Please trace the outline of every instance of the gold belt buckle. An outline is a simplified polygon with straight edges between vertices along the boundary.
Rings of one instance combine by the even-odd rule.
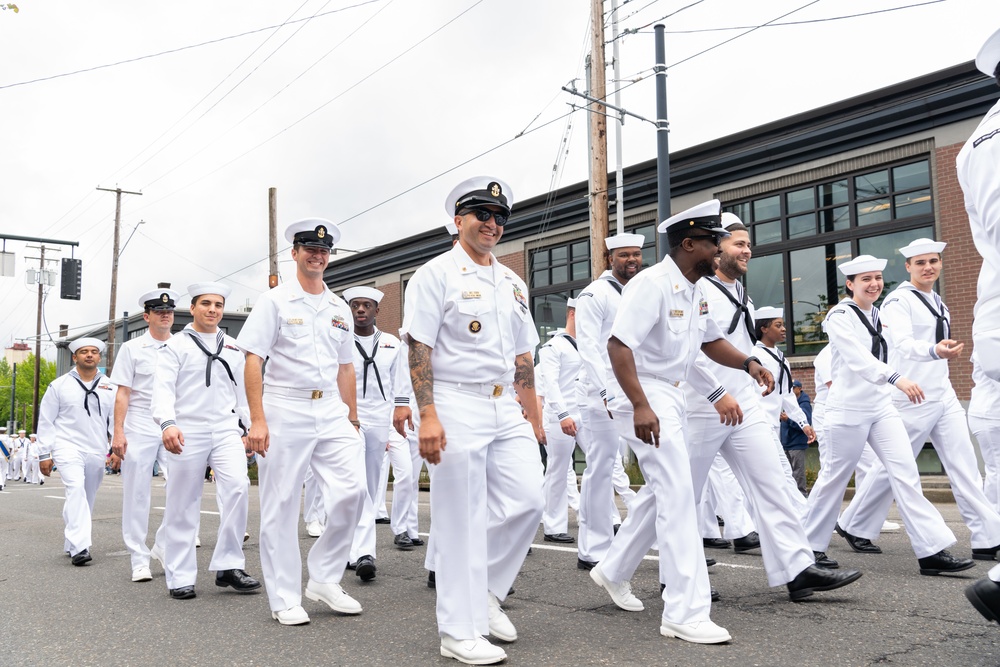
[[[503,385],[499,384],[493,384],[493,391],[492,396],[496,398],[496,397],[500,397],[503,393]]]
[[[321,399],[323,396],[323,391],[321,390],[312,390],[311,394],[311,398],[312,400]]]

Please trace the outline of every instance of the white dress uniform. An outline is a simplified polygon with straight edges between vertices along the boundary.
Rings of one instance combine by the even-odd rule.
[[[568,490],[566,470],[571,466],[576,437],[563,433],[561,425],[562,419],[571,418],[579,429],[581,421],[579,407],[577,406],[575,389],[581,366],[581,361],[576,340],[565,331],[549,339],[539,350],[541,377],[539,394],[544,396],[543,425],[546,436],[547,467],[544,479],[545,508],[542,518],[543,528],[545,535],[566,534],[568,526]]]
[[[39,445],[36,437],[33,433],[29,438],[25,456],[27,473],[26,474],[26,482],[33,484],[38,484],[42,483],[42,476],[40,472],[39,461]]]
[[[891,487],[917,558],[929,557],[955,543],[956,539],[935,508],[922,494],[919,476],[905,427],[892,401],[893,383],[901,376],[881,358],[874,356],[873,344],[879,345],[877,308],[865,313],[850,299],[846,299],[829,310],[823,324],[832,352],[832,384],[827,398],[825,417],[825,437],[828,443],[827,464],[823,466],[809,496],[805,527],[813,550],[823,552],[827,549],[841,506],[844,491],[867,441],[889,471]]]
[[[74,556],[92,545],[92,514],[97,491],[104,478],[116,389],[107,377],[99,372],[91,382],[84,383],[75,369],[51,382],[42,399],[39,414],[38,434],[40,458],[44,460],[51,458],[58,469],[65,489],[63,512],[65,527],[64,550]]]
[[[150,565],[150,549],[146,546],[151,498],[151,484],[153,465],[157,460],[164,471],[169,467],[168,454],[163,446],[161,431],[153,420],[151,409],[153,382],[157,359],[157,351],[167,343],[154,339],[147,330],[142,336],[125,342],[117,351],[111,381],[118,386],[131,388],[124,426],[128,447],[122,465],[123,496],[122,527],[123,538],[130,555],[132,569]]]
[[[234,339],[220,330],[214,333],[198,333],[190,324],[158,349],[150,411],[161,432],[174,425],[183,433],[184,445],[181,454],[172,454],[168,463],[169,475],[164,516],[155,540],[164,550],[164,566],[167,588],[172,590],[195,585],[197,574],[196,540],[198,532],[206,466],[211,466],[214,473],[220,518],[217,542],[209,567],[210,572],[245,568],[245,559],[242,547],[247,524],[249,483],[243,435],[250,422],[243,381],[245,358]]]
[[[608,269],[577,296],[576,319],[577,339],[583,370],[577,383],[576,397],[581,419],[578,440],[585,453],[587,464],[581,480],[578,543],[578,559],[590,563],[602,561],[611,543],[614,523],[608,510],[609,504],[614,502],[612,475],[615,463],[621,456],[618,433],[605,405],[605,399],[610,400],[608,392],[609,380],[614,381],[607,349],[611,328],[620,303],[622,286]]]
[[[366,494],[362,439],[348,420],[348,407],[341,399],[336,382],[340,364],[353,364],[353,319],[348,304],[328,290],[319,295],[308,295],[294,279],[261,295],[237,338],[241,349],[268,360],[264,374],[263,403],[271,440],[266,456],[258,456],[261,512],[261,564],[270,607],[273,613],[302,605],[302,568],[297,529],[305,471],[308,466],[319,481],[327,527],[309,550],[308,571],[311,582],[340,584]]]
[[[683,384],[688,407],[688,443],[692,474],[697,496],[702,493],[710,469],[720,452],[729,465],[744,491],[759,535],[765,570],[771,587],[786,584],[815,562],[801,525],[801,514],[792,501],[801,495],[785,475],[781,463],[785,457],[780,445],[776,445],[771,420],[762,407],[760,395],[763,390],[745,371],[721,366],[700,352],[696,365],[710,372],[739,403],[744,415],[742,423],[734,426],[722,424],[713,402],[722,396],[720,392],[706,393],[689,383]],[[751,324],[754,320],[754,306],[738,282],[727,283],[713,277],[700,279],[699,285],[707,302],[709,318],[732,345],[749,357],[755,352]]]
[[[11,442],[11,451],[8,478],[17,481],[23,479],[23,473],[22,469],[23,465],[24,446],[26,439],[22,439],[17,437],[12,437]]]
[[[431,488],[431,540],[428,552],[429,568],[437,573],[437,617],[439,633],[457,640],[472,640],[490,633],[488,616],[489,592],[502,602],[516,577],[539,524],[543,508],[541,467],[534,433],[508,389],[513,380],[515,357],[532,351],[539,339],[528,309],[526,284],[492,255],[489,267],[474,263],[460,243],[451,250],[427,262],[414,275],[406,288],[404,328],[412,339],[430,347],[436,412],[448,441],[434,470]]]
[[[10,444],[6,440],[6,434],[0,434],[0,490],[7,484],[9,470]]]
[[[980,367],[977,354],[972,354],[973,368],[972,376],[974,383],[968,408],[968,417],[969,427],[978,443],[985,465],[984,493],[994,509],[1000,511],[1000,414],[996,411],[1000,403],[1000,383],[987,377]]]
[[[928,439],[932,441],[950,481],[962,518],[970,530],[972,548],[984,549],[1000,545],[1000,516],[983,493],[983,484],[974,448],[969,436],[967,419],[949,379],[948,361],[937,357],[934,348],[939,341],[950,336],[950,318],[948,310],[936,292],[922,293],[910,281],[905,281],[886,298],[880,311],[883,330],[889,349],[888,364],[902,375],[917,382],[924,391],[925,401],[919,404],[910,403],[902,392],[894,392],[892,398],[908,434],[914,457],[919,453]],[[840,525],[849,534],[873,540],[879,533],[893,499],[887,471],[878,463],[867,475],[840,519]]]
[[[1000,102],[997,102],[986,115],[956,157],[957,174],[964,196],[965,208],[968,214],[974,245],[983,259],[977,285],[977,301],[974,309],[973,342],[983,373],[994,380],[1000,381],[1000,203],[998,199],[1000,187],[997,182],[998,166],[1000,162]]]
[[[748,504],[739,482],[729,465],[721,454],[717,454],[712,463],[698,507],[702,538],[719,538],[720,532],[717,520],[717,515],[726,521],[721,534],[726,539],[731,540],[743,537],[756,530],[749,512]]]
[[[625,521],[598,567],[610,582],[628,581],[654,541],[660,551],[660,575],[664,580],[662,620],[676,625],[710,621],[711,593],[699,530],[688,448],[689,437],[684,392],[678,385],[687,379],[707,394],[717,391],[720,397],[725,392],[711,374],[695,367],[694,361],[703,343],[720,338],[723,334],[711,318],[700,285],[690,283],[669,256],[630,279],[609,334],[631,349],[644,393],[659,420],[660,445],[657,449],[635,438],[632,405],[616,386],[609,403],[618,431],[635,451],[646,482],[636,497]]]
[[[409,500],[407,506],[396,496],[401,486],[398,481],[394,482],[394,493],[391,520],[391,527],[394,534],[406,533],[412,539],[418,539],[418,544],[423,541],[419,538],[419,517],[418,508],[420,472],[424,463],[419,450],[419,440],[417,432],[419,425],[419,410],[413,394],[409,368],[408,351],[405,332],[401,327],[399,331],[400,347],[394,385],[396,392],[394,403],[396,407],[410,407],[414,429],[404,425],[406,443],[405,448],[400,442],[400,448],[409,455],[411,466],[410,489],[406,496]],[[390,448],[394,446],[391,437]]]
[[[14,446],[17,453],[16,455],[18,462],[16,470],[18,478],[27,482],[28,454],[28,449],[31,441],[26,437],[20,437],[20,431],[18,437],[14,439]]]

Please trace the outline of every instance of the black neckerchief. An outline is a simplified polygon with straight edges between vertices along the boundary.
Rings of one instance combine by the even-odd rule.
[[[847,305],[852,308],[864,325],[870,334],[872,339],[872,346],[871,351],[874,357],[884,363],[887,362],[887,344],[877,327],[872,324],[860,308],[852,301],[848,301]],[[873,306],[872,309],[872,320],[878,325],[878,308]]]
[[[934,317],[936,321],[935,343],[939,343],[950,335],[950,323],[947,316],[944,313],[943,303],[942,306],[942,312],[938,313],[919,290],[913,289],[912,292],[927,308]]]
[[[792,381],[790,369],[788,368],[787,361],[779,349],[775,354],[761,342],[757,342],[757,347],[768,354],[778,363],[780,368],[779,375],[776,385],[780,387],[784,378],[787,387],[787,392],[790,392],[792,388]]]
[[[211,383],[212,367],[213,361],[219,361],[223,366],[233,384],[237,385],[230,366],[226,360],[220,357],[224,346],[224,332],[220,330],[217,335],[217,348],[214,354],[207,348],[201,340],[197,332],[186,328],[185,332],[197,346],[208,358],[206,366],[206,387],[210,387]]]
[[[736,308],[735,312],[727,333],[731,335],[734,333],[741,318],[742,318],[748,334],[752,343],[757,343],[754,327],[754,323],[747,305],[748,301],[748,292],[744,289],[742,293],[742,301],[737,299],[725,285],[716,277],[707,277],[708,281],[714,285],[722,291]]]
[[[98,415],[102,416],[99,396],[96,394],[95,390],[101,379],[99,374],[89,389],[80,378],[76,376],[72,376],[73,378],[85,392],[84,401],[84,406],[88,416],[91,416],[88,402],[91,395],[97,400]]]
[[[621,284],[611,275],[605,276],[599,279],[606,281],[617,291],[619,295],[622,294],[623,288]]]
[[[382,398],[385,400],[385,394],[378,367],[375,363],[375,358],[378,348],[378,342],[382,331],[376,331],[373,340],[373,347],[372,354],[369,356],[363,347],[361,342],[355,333],[355,344],[363,359],[363,386],[362,397],[366,397],[368,370],[370,366],[374,366],[374,372]]]

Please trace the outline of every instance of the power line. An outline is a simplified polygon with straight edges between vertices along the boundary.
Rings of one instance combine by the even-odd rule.
[[[136,57],[115,62],[24,81],[0,85],[0,90],[66,77],[145,60],[231,40],[297,23],[331,15],[384,0],[365,0],[356,4],[304,18],[292,20],[278,24],[255,29],[237,34],[210,40],[203,42]]]

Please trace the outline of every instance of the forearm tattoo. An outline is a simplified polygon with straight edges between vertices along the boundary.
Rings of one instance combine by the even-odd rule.
[[[432,348],[410,338],[408,356],[411,380],[414,394],[419,409],[422,409],[434,403],[433,388],[433,373],[431,363],[431,356]]]
[[[530,354],[523,354],[515,358],[515,367],[514,384],[524,389],[534,389],[534,368]]]

